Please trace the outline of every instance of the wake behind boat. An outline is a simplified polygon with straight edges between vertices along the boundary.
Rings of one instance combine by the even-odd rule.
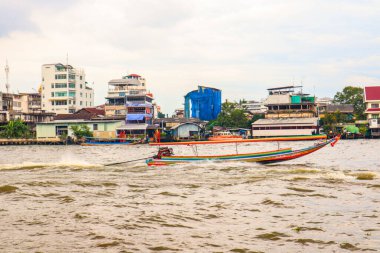
[[[158,154],[152,158],[145,161],[150,166],[158,166],[174,164],[180,163],[184,163],[204,161],[239,161],[250,162],[269,163],[273,163],[285,161],[295,159],[307,155],[316,151],[330,144],[334,146],[336,142],[340,139],[340,135],[336,137],[325,141],[320,142],[308,147],[302,149],[296,150],[292,150],[291,148],[279,149],[270,151],[258,152],[254,153],[236,154],[219,155],[209,156],[199,156],[198,154],[190,156],[177,156],[173,155],[172,149],[167,147],[163,147],[159,148]]]

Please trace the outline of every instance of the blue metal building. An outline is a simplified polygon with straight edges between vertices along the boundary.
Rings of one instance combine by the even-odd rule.
[[[193,117],[191,118],[196,118],[207,121],[216,119],[221,111],[222,98],[221,97],[221,90],[214,88],[207,87],[203,86],[198,86],[198,90],[190,91],[185,97],[185,117],[188,118]]]

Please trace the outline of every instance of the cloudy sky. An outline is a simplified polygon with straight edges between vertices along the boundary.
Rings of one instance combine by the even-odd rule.
[[[380,84],[380,1],[362,0],[161,0],[70,0],[61,1],[41,0],[0,0],[0,90],[5,90],[5,75],[3,70],[7,57],[10,67],[10,84],[13,91],[28,92],[39,86],[41,77],[41,65],[47,63],[65,62],[67,52],[71,66],[85,68],[88,83],[94,83],[97,104],[102,104],[107,91],[107,82],[128,73],[137,73],[147,78],[147,84],[165,113],[171,114],[175,108],[182,107],[183,96],[198,85],[212,86],[223,90],[223,99],[235,100],[244,99],[259,99],[265,97],[267,88],[302,83],[305,91],[320,96],[332,96],[345,85]]]

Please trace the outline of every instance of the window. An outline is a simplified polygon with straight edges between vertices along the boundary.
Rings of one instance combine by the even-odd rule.
[[[51,92],[51,97],[54,97],[54,92]]]
[[[93,128],[94,132],[96,130],[98,130],[98,124],[93,124]]]
[[[379,104],[371,104],[371,108],[379,108]]]
[[[51,84],[51,88],[54,88],[54,84]]]
[[[83,95],[81,91],[80,93],[80,97],[84,96]]]
[[[54,105],[54,101],[51,101],[51,104]]]
[[[69,83],[69,88],[75,88],[75,83]]]
[[[67,92],[66,91],[64,92],[55,92],[55,96],[58,97],[63,97],[67,96]]]
[[[86,94],[86,99],[87,97],[87,92]]]
[[[83,85],[81,83],[80,86],[81,90],[83,87]]]
[[[69,104],[71,104],[71,100],[69,100]]]
[[[67,75],[65,74],[56,74],[55,77],[56,80],[62,79],[66,79]]]
[[[80,101],[80,105],[82,106],[82,101]]]
[[[55,105],[67,105],[67,100],[62,100],[64,101],[57,101],[56,100]]]
[[[75,75],[71,74],[69,75],[69,79],[75,79]]]
[[[86,106],[89,106],[87,104],[87,100],[86,102]]]
[[[58,136],[63,135],[67,135],[68,133],[68,127],[67,125],[65,126],[56,126],[56,135]]]
[[[82,76],[80,76],[80,80],[82,80]]]
[[[374,119],[378,119],[379,118],[379,114],[373,114],[372,117]]]
[[[75,91],[69,91],[69,96],[71,97],[75,97],[76,93]]]
[[[67,84],[65,83],[56,83],[55,86],[55,88],[67,88]]]

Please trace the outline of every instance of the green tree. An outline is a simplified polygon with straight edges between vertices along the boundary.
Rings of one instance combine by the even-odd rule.
[[[336,125],[339,123],[345,123],[350,122],[350,120],[347,115],[343,114],[339,111],[335,111],[337,112],[330,113],[326,113],[322,119],[321,117],[320,123],[323,128],[324,132],[327,133],[331,131],[334,132],[336,132]]]
[[[165,114],[161,112],[158,112],[158,118],[165,118]]]
[[[2,131],[1,130],[1,135],[8,138],[28,138],[30,135],[30,130],[28,126],[20,119],[15,119],[17,120],[13,120],[9,121],[7,125],[1,127]]]
[[[334,102],[344,104],[352,104],[354,107],[354,114],[356,119],[365,119],[365,113],[364,115],[365,108],[364,97],[364,93],[363,88],[359,87],[350,86],[346,86],[342,91],[343,92],[337,92],[335,96],[334,97]]]
[[[251,119],[252,123],[260,119],[264,119],[265,117],[265,115],[263,114],[255,114],[254,116],[253,114],[252,121]]]
[[[91,137],[93,136],[93,132],[91,131],[87,125],[80,125],[78,126],[74,125],[70,127],[72,128],[70,129],[74,132],[73,133],[77,140],[82,139],[84,137]]]
[[[238,104],[236,103],[232,103],[227,101],[222,104],[222,107],[221,112],[218,116],[216,120],[212,121],[209,122],[209,127],[216,126],[229,127],[233,127],[250,128],[250,125],[251,121],[246,115],[245,111],[241,109],[238,108]]]

